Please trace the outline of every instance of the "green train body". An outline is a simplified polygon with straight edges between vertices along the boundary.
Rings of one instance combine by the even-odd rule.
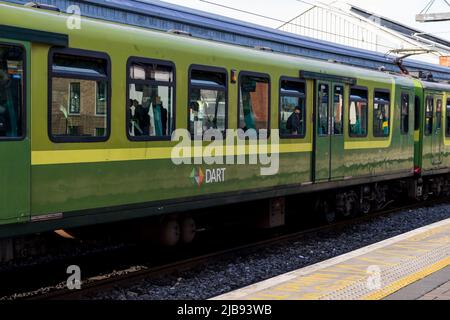
[[[23,72],[13,71],[14,65],[6,67],[17,79],[22,75],[25,110],[23,138],[0,137],[0,186],[2,193],[0,204],[0,238],[45,231],[146,217],[240,202],[403,179],[417,182],[427,176],[449,172],[450,164],[447,111],[450,86],[436,83],[425,83],[412,78],[338,64],[229,45],[161,32],[83,18],[80,29],[68,29],[66,14],[0,3],[0,45],[23,48]],[[305,84],[305,131],[303,137],[288,137],[279,139],[279,171],[276,175],[261,176],[261,165],[174,165],[170,154],[177,143],[166,139],[158,141],[133,141],[129,139],[127,114],[129,85],[127,69],[130,57],[161,61],[174,65],[173,96],[176,128],[185,128],[189,122],[189,69],[196,65],[226,70],[227,129],[238,129],[239,82],[232,78],[244,72],[264,75],[270,79],[270,129],[279,129],[281,78],[300,80]],[[105,131],[97,131],[104,141],[55,141],[51,137],[49,99],[56,99],[49,87],[63,84],[63,77],[54,83],[52,64],[54,51],[63,54],[101,56],[107,61],[109,113],[104,120],[109,124]],[[325,95],[318,97],[318,92],[327,88],[331,91],[343,89],[343,133],[330,124],[328,134],[319,134],[319,104],[326,109]],[[367,93],[366,133],[359,136],[350,135],[350,126],[357,126],[349,106],[357,98],[349,96],[352,89]],[[374,137],[374,103],[376,93],[390,101],[382,129],[387,136]],[[425,99],[432,97],[435,106],[441,98],[441,112],[432,111],[432,134],[426,135]],[[206,172],[224,173],[212,183],[199,183],[195,178]],[[329,93],[328,107],[330,112],[335,102]],[[364,102],[354,102],[358,109]]]

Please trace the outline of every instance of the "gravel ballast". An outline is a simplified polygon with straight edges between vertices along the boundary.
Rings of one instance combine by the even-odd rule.
[[[320,233],[309,238],[272,245],[256,252],[236,256],[212,262],[208,264],[179,274],[166,277],[162,279],[148,279],[137,283],[125,288],[117,288],[113,291],[98,293],[85,299],[116,300],[199,300],[208,299],[267,279],[323,261],[431,224],[450,218],[450,204],[404,211],[387,217],[378,217],[357,225],[349,226],[335,232]]]

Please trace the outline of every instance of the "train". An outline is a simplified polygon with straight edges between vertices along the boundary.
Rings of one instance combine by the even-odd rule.
[[[48,6],[26,6],[0,2],[0,211],[0,251],[11,252],[12,239],[49,232],[155,217],[162,221],[162,231],[170,243],[175,244],[183,239],[190,243],[196,230],[194,215],[184,213],[222,206],[261,201],[265,204],[257,218],[266,228],[284,225],[286,201],[291,196],[306,194],[320,215],[330,222],[340,215],[344,217],[381,209],[397,194],[403,193],[416,200],[450,194],[450,85],[400,74],[364,69],[335,62],[318,60],[273,52],[268,48],[249,48],[200,39],[178,31],[164,32],[82,17],[75,25],[68,23],[72,16]],[[279,163],[275,173],[263,175],[259,163],[238,164],[197,162],[209,146],[207,139],[194,146],[185,164],[177,164],[172,157],[179,142],[173,134],[182,128],[191,136],[201,136],[208,128],[225,134],[232,130],[269,132],[268,149],[275,150]],[[239,150],[234,139],[231,145],[223,146],[222,153],[226,158],[249,157],[262,152],[263,148],[247,146]]]

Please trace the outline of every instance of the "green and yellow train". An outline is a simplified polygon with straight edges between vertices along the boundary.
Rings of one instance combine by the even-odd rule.
[[[362,69],[345,65],[207,41],[184,35],[155,31],[97,20],[82,18],[77,28],[68,24],[69,14],[0,2],[0,238],[5,239],[41,232],[156,216],[182,217],[182,211],[267,199],[272,204],[271,208],[282,208],[285,197],[303,193],[314,194],[320,209],[328,214],[338,212],[347,215],[356,210],[366,212],[383,206],[394,191],[401,190],[417,198],[449,192],[450,155],[450,85],[423,81],[407,76]],[[178,143],[170,138],[175,129],[184,129],[196,136],[198,128],[225,131],[233,129],[279,130],[278,154],[280,167],[276,174],[261,175],[260,165],[198,164],[174,165],[172,150]],[[269,226],[283,224],[282,210],[268,210],[276,219],[269,219]],[[239,149],[227,146],[222,153],[229,157],[238,157]],[[243,154],[252,154],[252,147],[247,147]],[[201,153],[207,146],[206,142],[198,147]]]

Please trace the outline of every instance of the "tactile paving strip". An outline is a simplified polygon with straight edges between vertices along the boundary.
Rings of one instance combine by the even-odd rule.
[[[330,300],[341,300],[382,299],[406,286],[450,265],[450,219],[416,230],[321,263],[291,272],[287,274],[217,297],[215,300],[241,299],[248,300],[271,299],[284,300],[305,300],[309,299]]]
[[[371,275],[357,281],[353,284],[326,295],[319,298],[321,300],[343,300],[372,299],[380,299],[410,284],[409,276],[424,272],[420,277],[421,278],[428,275],[424,270],[437,264],[441,264],[442,268],[449,264],[447,260],[450,255],[450,246],[439,248],[418,257],[411,258],[405,262],[390,268],[381,269],[380,280],[381,278],[381,288],[372,289],[369,283]]]

